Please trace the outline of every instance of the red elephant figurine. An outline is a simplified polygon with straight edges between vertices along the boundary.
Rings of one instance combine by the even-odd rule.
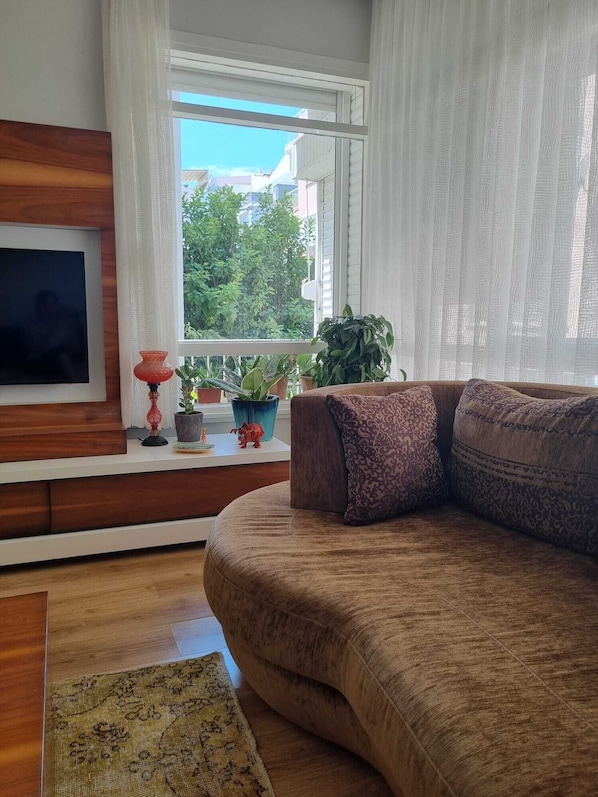
[[[253,442],[255,448],[261,447],[260,441],[264,434],[264,431],[261,425],[257,423],[250,423],[244,422],[240,427],[232,429],[230,433],[236,433],[238,436],[240,448],[246,448],[249,442]]]

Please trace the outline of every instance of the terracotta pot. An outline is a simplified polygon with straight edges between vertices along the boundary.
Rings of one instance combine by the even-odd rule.
[[[302,391],[310,390],[315,388],[313,377],[304,375],[300,375],[300,380]]]
[[[177,438],[178,442],[199,442],[201,439],[201,435],[203,423],[203,412],[195,411],[189,414],[182,412],[178,412],[174,415]]]
[[[272,386],[269,390],[269,394],[278,396],[280,400],[284,400],[287,398],[288,384],[288,377],[281,377],[281,379]]]
[[[208,388],[196,388],[197,400],[197,404],[207,404],[220,403],[221,401],[222,392],[220,388],[210,387]]]

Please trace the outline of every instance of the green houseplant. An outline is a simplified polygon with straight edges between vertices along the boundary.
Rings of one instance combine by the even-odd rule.
[[[195,410],[195,386],[200,374],[200,369],[196,366],[187,362],[175,369],[175,373],[181,381],[181,396],[179,402],[180,412],[175,413],[175,428],[179,442],[198,442],[201,438],[201,434],[203,422],[203,412]]]
[[[259,423],[264,430],[263,442],[272,439],[279,400],[278,396],[269,394],[270,388],[280,379],[279,375],[267,380],[261,367],[257,366],[250,369],[242,378],[240,384],[229,380],[210,378],[206,380],[209,384],[233,395],[231,402],[236,426],[240,427],[243,423]]]
[[[289,381],[294,378],[297,372],[297,359],[295,355],[286,353],[287,354],[262,355],[258,356],[255,362],[255,367],[261,367],[264,372],[266,380],[276,378],[276,380],[270,388],[270,394],[278,395],[281,400],[287,399],[288,391]]]
[[[320,323],[312,344],[323,341],[327,346],[317,353],[311,370],[315,387],[321,387],[331,385],[385,380],[390,374],[391,360],[391,350],[394,344],[394,336],[391,323],[383,316],[369,315],[355,315],[347,303],[341,315],[325,319]],[[402,376],[406,380],[406,373],[401,369]]]
[[[297,357],[297,376],[303,392],[315,387],[314,380],[315,359],[313,354],[299,354]]]

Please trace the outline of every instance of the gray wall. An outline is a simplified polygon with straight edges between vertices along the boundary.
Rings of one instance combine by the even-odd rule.
[[[176,31],[182,31],[241,42],[285,49],[365,63],[369,63],[369,43],[372,0],[171,0],[171,28]]]
[[[99,0],[0,0],[0,119],[100,130],[106,130],[104,101],[100,7]]]

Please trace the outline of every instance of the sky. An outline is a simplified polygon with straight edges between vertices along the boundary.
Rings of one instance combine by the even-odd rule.
[[[207,169],[215,176],[235,174],[249,174],[272,171],[283,156],[285,145],[297,134],[280,131],[244,127],[183,119],[181,123],[181,161],[182,169]],[[288,107],[194,95],[181,94],[181,101],[208,104],[217,107],[223,107],[292,116],[300,110]]]

